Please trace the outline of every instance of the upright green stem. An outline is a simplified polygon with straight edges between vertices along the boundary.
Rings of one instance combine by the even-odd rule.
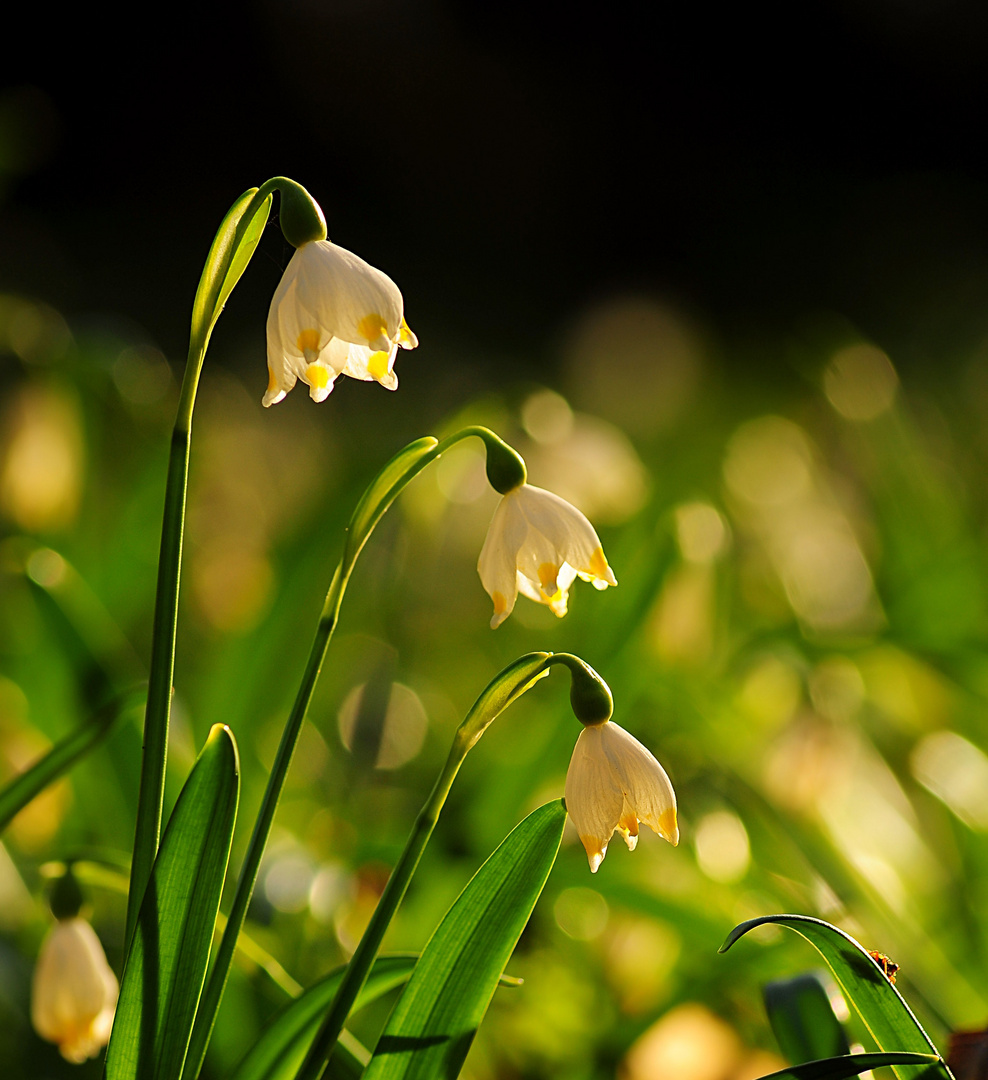
[[[183,539],[191,429],[191,406],[194,402],[202,360],[202,355],[189,358],[183,384],[182,403],[173,433],[168,468],[159,560],[149,675],[148,698],[145,715],[143,752],[125,939],[128,951],[139,908],[157,851],[160,834],[173,676],[180,574]]]
[[[202,1066],[239,937],[253,893],[260,864],[301,730],[336,624],[346,582],[338,567],[329,590],[310,650],[301,683],[282,736],[240,873],[234,898],[212,971],[199,1004],[182,1076],[194,1080]]]
[[[247,193],[233,206],[236,210],[249,198],[230,235],[223,235],[231,217],[227,215],[210,251],[196,297],[189,351],[171,443],[166,485],[154,613],[141,772],[125,936],[125,955],[129,950],[143,896],[157,852],[160,835],[167,754],[187,488],[193,410],[201,371],[211,333],[225,300],[251,255],[257,239],[243,244],[259,211],[269,205],[271,181],[261,189]]]

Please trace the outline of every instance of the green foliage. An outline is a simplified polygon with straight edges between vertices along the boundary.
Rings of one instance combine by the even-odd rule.
[[[33,765],[10,781],[0,791],[0,833],[7,826],[11,819],[52,783],[66,772],[105,738],[117,722],[139,709],[144,703],[146,693],[142,690],[123,695],[109,702],[97,711],[90,720],[71,732]]]
[[[938,1064],[939,1059],[936,1055],[903,1052],[897,1053],[854,1054],[809,1062],[763,1076],[760,1080],[840,1080],[881,1067],[911,1065],[927,1068]],[[930,1076],[935,1075],[935,1070],[930,1070]]]
[[[345,968],[338,968],[315,983],[296,999],[284,1007],[268,1026],[237,1068],[230,1080],[291,1080],[296,1074],[317,1031],[321,1017],[332,1001],[339,987]],[[415,967],[417,956],[384,956],[377,959],[355,1005],[357,1011],[390,990],[405,983]],[[351,1061],[356,1061],[358,1073],[366,1061],[358,1062],[342,1039],[336,1053],[338,1057],[341,1052]]]
[[[364,1074],[366,1080],[389,1080],[457,1076],[505,966],[533,910],[557,855],[566,814],[561,801],[543,805],[514,829],[471,880],[430,939],[377,1044],[372,1060]]]
[[[806,973],[789,979],[773,981],[765,985],[763,992],[766,1010],[770,1023],[784,1057],[794,1063],[819,1060],[850,1054],[850,1048],[843,1026],[834,1011],[826,988],[817,973]]]
[[[238,749],[228,728],[215,724],[187,780],[167,826],[138,915],[137,929],[121,984],[120,995],[106,1061],[106,1080],[179,1080],[202,987],[234,830],[239,789]]]
[[[819,919],[794,915],[775,915],[749,920],[734,928],[720,950],[725,952],[742,936],[756,927],[772,924],[782,925],[795,931],[815,946],[833,973],[848,1003],[856,1010],[880,1050],[888,1052],[899,1051],[924,1054],[933,1053],[939,1059],[938,1052],[902,997],[867,951],[846,933]],[[916,1075],[915,1069],[890,1063],[901,1080],[908,1080]],[[950,1073],[940,1060],[930,1074],[945,1080],[950,1080]]]

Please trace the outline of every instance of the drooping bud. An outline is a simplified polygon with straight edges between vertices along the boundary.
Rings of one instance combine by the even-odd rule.
[[[280,192],[279,224],[286,240],[297,249],[308,242],[327,239],[327,228],[325,218],[321,208],[304,187],[293,180],[283,177],[268,182]]]
[[[483,429],[482,437],[485,445],[486,453],[486,473],[491,486],[502,496],[527,483],[527,471],[524,460],[518,452],[492,432]]]
[[[559,653],[552,656],[550,664],[561,663],[569,669],[571,676],[570,700],[575,717],[586,726],[597,726],[609,721],[613,713],[613,699],[610,689],[603,679],[593,668],[580,658],[566,653]]]
[[[49,905],[55,918],[61,921],[77,916],[84,902],[84,897],[70,865],[64,873],[52,886],[49,898]]]

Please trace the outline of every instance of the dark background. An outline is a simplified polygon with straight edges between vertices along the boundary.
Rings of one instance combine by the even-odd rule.
[[[514,368],[552,380],[560,331],[580,307],[619,292],[657,294],[703,322],[721,344],[724,363],[772,376],[787,370],[785,339],[821,312],[835,312],[891,352],[899,370],[965,360],[982,348],[988,278],[985,117],[988,8],[975,0],[865,0],[802,4],[785,12],[759,5],[497,5],[416,0],[269,1],[230,8],[177,5],[114,17],[89,6],[56,17],[38,5],[8,42],[0,123],[5,161],[0,227],[0,287],[50,301],[71,318],[105,311],[129,317],[174,360],[184,354],[191,295],[213,230],[236,194],[279,172],[301,181],[324,204],[332,238],[385,269],[404,289],[408,319],[439,365],[468,364],[480,386]],[[289,253],[274,227],[234,300],[249,332],[259,334],[268,298]]]

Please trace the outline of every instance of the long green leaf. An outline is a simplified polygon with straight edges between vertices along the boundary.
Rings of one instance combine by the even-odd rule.
[[[543,805],[520,823],[482,866],[447,913],[427,945],[380,1038],[363,1080],[431,1080],[456,1077],[496,988],[499,977],[529,919],[554,862],[562,836],[566,815],[562,800]]]
[[[844,1029],[831,1004],[830,995],[821,980],[830,978],[822,972],[802,974],[790,979],[773,981],[764,986],[763,995],[769,1021],[783,1055],[789,1062],[798,1063],[849,1055],[850,1047]]]
[[[118,720],[129,712],[142,707],[146,697],[146,688],[114,699],[98,710],[90,720],[76,728],[53,746],[51,750],[23,773],[13,778],[0,792],[0,833],[8,825],[12,818],[48,786],[62,775],[106,737]]]
[[[936,1048],[901,996],[866,950],[845,932],[821,920],[802,915],[775,915],[753,919],[740,924],[731,931],[720,951],[725,952],[742,936],[755,927],[767,924],[778,924],[794,930],[816,947],[833,973],[848,1003],[855,1008],[880,1050],[938,1054]],[[899,1065],[892,1068],[901,1079],[915,1077],[917,1071],[912,1067]],[[945,1064],[941,1061],[929,1074],[947,1080],[951,1075]]]
[[[141,903],[133,945],[124,971],[117,1010],[106,1059],[106,1080],[179,1080],[206,971],[210,946],[230,851],[239,789],[239,761],[232,733],[223,724],[214,726],[183,788],[167,827]]]
[[[879,1067],[909,1065],[927,1067],[938,1064],[939,1059],[936,1055],[904,1052],[886,1053],[864,1053],[843,1055],[819,1060],[811,1061],[763,1076],[759,1080],[842,1080]]]
[[[318,1028],[321,1018],[332,1002],[345,970],[344,966],[332,971],[283,1008],[272,1021],[233,1073],[232,1080],[288,1080],[295,1075]],[[360,1008],[407,981],[416,963],[417,955],[378,957],[354,1007]]]

